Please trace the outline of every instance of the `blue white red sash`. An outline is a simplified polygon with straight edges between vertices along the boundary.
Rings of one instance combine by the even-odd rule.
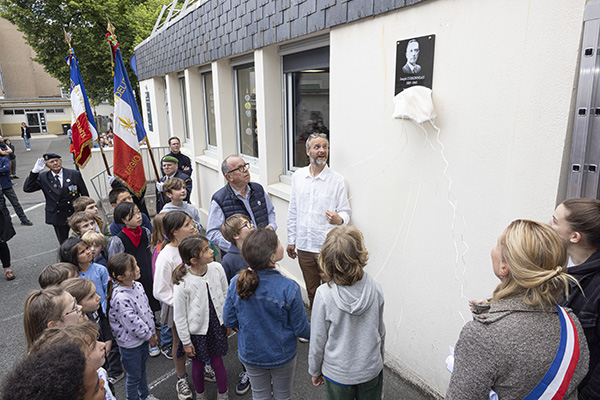
[[[564,397],[578,362],[580,354],[578,334],[574,323],[565,309],[557,305],[561,329],[560,343],[555,357],[549,369],[541,381],[527,396],[524,400],[560,400]]]

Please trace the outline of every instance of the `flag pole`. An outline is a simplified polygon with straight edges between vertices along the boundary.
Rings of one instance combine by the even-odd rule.
[[[158,171],[154,157],[150,143],[147,136],[144,139],[144,141],[147,146],[150,157],[156,177],[156,181],[160,183],[160,178],[159,171]],[[159,192],[161,193],[161,197],[163,201],[163,204],[166,204],[166,199],[163,192]]]

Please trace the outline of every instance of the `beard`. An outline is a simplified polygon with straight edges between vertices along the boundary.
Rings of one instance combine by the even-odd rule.
[[[325,165],[327,161],[327,157],[324,161],[319,161],[317,157],[311,155],[310,158],[310,160],[311,164],[315,165],[319,167],[321,167]]]

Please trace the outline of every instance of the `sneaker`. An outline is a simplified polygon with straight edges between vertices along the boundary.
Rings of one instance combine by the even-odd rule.
[[[160,355],[161,354],[160,350],[161,349],[157,346],[153,347],[150,347],[149,354],[152,357],[156,357]]]
[[[27,149],[25,150],[27,151],[31,151],[31,149],[29,148]]]
[[[10,177],[13,179],[20,179],[18,176],[14,175]]]
[[[248,374],[246,371],[242,371],[239,375],[240,376],[240,380],[237,385],[236,388],[236,394],[241,396],[245,394],[249,391],[250,387],[250,382]]]
[[[227,391],[223,393],[218,393],[217,391],[217,400],[229,400],[228,393],[228,391]]]
[[[205,381],[212,382],[216,382],[215,373],[213,369],[210,365],[205,365],[204,373]]]
[[[151,394],[144,400],[160,400],[157,398]]]
[[[31,226],[34,224],[29,220],[24,220],[26,221],[22,221],[21,224],[21,225],[26,226]]]
[[[207,400],[207,398],[205,392],[200,393],[196,392],[196,400]]]
[[[109,376],[108,379],[109,382],[114,385],[115,384],[122,379],[123,379],[124,375],[125,375],[124,372],[120,373],[120,374],[113,377]]]
[[[300,337],[298,339],[300,343],[309,343],[309,339],[304,338]]]
[[[178,394],[178,399],[181,400],[191,400],[193,397],[187,381],[187,374],[185,377],[179,378],[177,380],[176,387]]]
[[[162,347],[160,351],[166,358],[171,360],[173,359],[172,352],[172,345],[167,345],[163,347]]]

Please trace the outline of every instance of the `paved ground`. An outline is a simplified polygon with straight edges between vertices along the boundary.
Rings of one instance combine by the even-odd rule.
[[[21,178],[15,181],[17,185],[15,189],[30,220],[35,224],[31,227],[21,226],[16,215],[13,220],[17,235],[9,243],[12,256],[12,266],[17,278],[9,282],[0,277],[0,297],[3,307],[0,308],[0,366],[0,380],[1,382],[14,365],[24,356],[26,344],[23,329],[23,307],[25,299],[31,290],[38,289],[37,278],[40,272],[46,265],[56,262],[58,243],[52,228],[44,223],[43,195],[39,192],[29,194],[22,191],[23,182],[38,157],[47,152],[54,152],[63,155],[63,166],[71,169],[73,165],[68,150],[68,141],[66,137],[50,138],[34,137],[32,141],[32,152],[25,152],[23,141],[19,138],[14,138],[17,156],[17,175]],[[171,399],[176,400],[174,367],[172,361],[162,356],[148,360],[147,368],[148,380],[153,394],[159,399],[164,400]],[[324,388],[313,388],[307,370],[307,360],[308,344],[299,343],[297,371],[294,386],[294,399],[325,399]],[[396,375],[386,368],[384,378],[385,398],[392,399],[418,400],[431,399],[400,380]],[[242,367],[237,358],[237,341],[235,336],[230,339],[230,349],[225,361],[229,379],[230,398],[251,399],[250,392],[244,396],[235,396],[235,388]],[[125,399],[125,379],[116,384],[116,395],[118,399]],[[216,383],[206,383],[208,399],[216,399]],[[192,370],[188,365],[188,373]]]

